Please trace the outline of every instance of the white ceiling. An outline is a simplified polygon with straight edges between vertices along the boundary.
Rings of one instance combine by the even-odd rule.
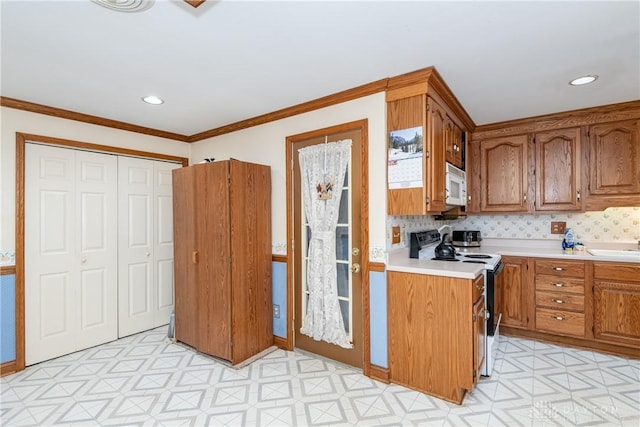
[[[410,2],[388,1],[207,1],[196,9],[181,1],[157,0],[149,10],[136,13],[115,12],[85,0],[1,0],[1,95],[166,131],[190,135],[321,97],[367,83],[434,65],[476,123],[481,124],[600,105],[640,99],[640,1],[504,1],[416,1]],[[569,87],[568,80],[585,73],[601,76],[592,86]],[[144,104],[139,98],[154,93],[167,101],[161,107]]]

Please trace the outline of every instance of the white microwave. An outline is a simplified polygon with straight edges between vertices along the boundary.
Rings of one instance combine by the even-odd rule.
[[[466,180],[466,172],[447,162],[446,165],[446,173],[445,177],[446,183],[446,199],[445,203],[448,208],[451,208],[457,206],[465,206],[467,197]]]

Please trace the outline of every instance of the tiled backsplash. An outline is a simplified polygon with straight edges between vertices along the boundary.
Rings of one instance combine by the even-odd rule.
[[[627,207],[625,208],[610,208],[605,211],[598,212],[521,215],[471,215],[465,219],[457,221],[436,221],[427,216],[396,216],[387,218],[387,248],[405,247],[409,232],[430,229],[436,229],[445,224],[451,224],[456,230],[480,230],[483,237],[490,238],[506,238],[562,240],[563,235],[554,235],[550,233],[550,221],[565,221],[568,227],[573,230],[577,240],[611,242],[615,241],[628,242],[637,242],[640,238],[640,207]],[[402,243],[398,245],[391,245],[390,228],[395,225],[400,226],[402,231]]]

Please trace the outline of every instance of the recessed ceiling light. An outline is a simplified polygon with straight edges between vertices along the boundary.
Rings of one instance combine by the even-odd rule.
[[[588,84],[593,82],[598,79],[598,75],[586,75],[574,79],[569,82],[570,85],[576,86]]]
[[[142,98],[143,101],[149,104],[155,105],[159,105],[164,103],[164,101],[160,98],[156,96],[150,95],[151,96],[146,96]]]

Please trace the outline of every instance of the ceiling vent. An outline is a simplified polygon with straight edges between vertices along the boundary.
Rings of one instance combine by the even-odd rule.
[[[90,0],[97,4],[112,10],[122,12],[139,12],[147,10],[153,6],[155,0]]]

